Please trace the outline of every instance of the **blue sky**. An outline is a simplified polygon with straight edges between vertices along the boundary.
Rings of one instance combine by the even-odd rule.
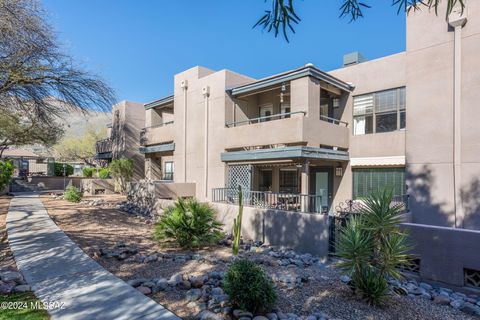
[[[297,10],[302,20],[289,43],[252,27],[269,4],[261,0],[105,0],[42,0],[50,15],[49,19],[56,30],[65,50],[86,68],[99,74],[116,90],[119,100],[126,99],[141,102],[147,102],[171,94],[174,74],[197,65],[201,65],[214,70],[229,69],[255,78],[259,78],[298,67],[310,62],[327,71],[341,66],[343,54],[353,51],[360,51],[368,60],[403,51],[405,47],[405,19],[403,14],[398,16],[390,1],[370,1],[374,8],[366,10],[366,18],[351,23],[346,19],[338,19],[340,0],[297,0]]]

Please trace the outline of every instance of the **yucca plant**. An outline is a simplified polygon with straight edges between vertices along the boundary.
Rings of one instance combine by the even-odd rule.
[[[412,248],[408,241],[406,232],[399,227],[402,205],[392,205],[393,193],[386,188],[383,192],[366,197],[362,203],[359,216],[350,218],[345,227],[341,230],[337,255],[342,259],[338,266],[351,277],[351,287],[371,304],[378,304],[382,302],[388,293],[388,278],[401,279],[402,275],[398,267],[402,265],[408,265],[412,258],[409,252]]]
[[[216,220],[216,215],[214,209],[209,205],[193,199],[186,200],[179,198],[172,206],[167,208],[161,216],[155,225],[154,232],[154,238],[159,241],[172,241],[176,242],[183,248],[191,248],[214,243],[223,237],[221,230],[222,224]]]
[[[234,219],[232,234],[233,234],[232,252],[234,256],[238,255],[240,245],[241,241],[242,215],[243,217],[243,194],[241,186],[238,186],[239,206],[239,211],[236,219]]]

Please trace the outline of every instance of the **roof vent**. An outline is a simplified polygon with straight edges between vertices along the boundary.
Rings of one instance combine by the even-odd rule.
[[[314,64],[312,63],[309,63],[305,64],[305,67],[314,67]]]
[[[366,60],[362,54],[358,52],[353,52],[351,53],[345,54],[343,57],[343,65],[344,67],[361,63],[362,62],[366,61]]]

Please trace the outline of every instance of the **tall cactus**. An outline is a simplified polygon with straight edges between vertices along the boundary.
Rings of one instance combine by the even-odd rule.
[[[238,215],[236,219],[234,219],[233,228],[233,237],[232,250],[234,256],[238,255],[240,245],[241,237],[242,220],[243,210],[243,195],[241,186],[239,184],[238,188],[239,204],[239,210]]]

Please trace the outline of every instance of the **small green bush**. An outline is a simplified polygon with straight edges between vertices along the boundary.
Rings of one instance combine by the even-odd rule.
[[[95,168],[83,168],[82,171],[84,177],[91,178],[96,170]]]
[[[181,247],[186,248],[196,247],[204,245],[212,244],[221,239],[223,236],[221,229],[222,224],[216,220],[216,215],[214,209],[209,205],[205,203],[201,203],[194,199],[184,200],[179,198],[174,205],[166,209],[155,225],[154,234],[154,238],[159,241],[176,241]]]
[[[117,160],[113,160],[109,165],[110,176],[111,175],[115,182],[115,190],[123,194],[126,193],[127,187],[127,183],[132,180],[134,170],[133,161],[132,159],[121,158]]]
[[[76,203],[80,202],[82,198],[82,194],[81,191],[74,186],[68,186],[64,194],[64,199],[71,202],[76,202]]]
[[[229,296],[234,305],[242,309],[255,313],[267,311],[276,303],[277,295],[272,282],[265,273],[263,269],[252,261],[247,259],[243,259],[234,261],[228,269],[224,279],[224,290]]]
[[[13,175],[14,170],[15,166],[14,165],[11,161],[7,160],[3,161],[0,161],[0,191],[2,191],[10,182]]]
[[[62,163],[55,163],[54,166],[54,172],[55,176],[64,176],[64,164]],[[68,164],[65,164],[65,170],[66,176],[69,176],[73,174],[74,172],[74,167]]]
[[[110,172],[108,168],[103,168],[98,171],[98,177],[101,179],[108,179],[110,176]]]

